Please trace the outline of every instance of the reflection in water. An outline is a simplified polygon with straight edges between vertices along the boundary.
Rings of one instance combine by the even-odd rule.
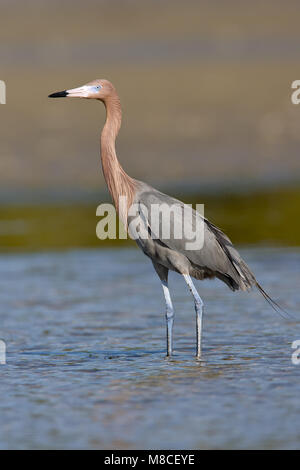
[[[296,322],[285,321],[276,315],[258,294],[232,293],[219,282],[207,281],[197,284],[205,303],[203,358],[198,362],[194,357],[194,310],[192,301],[184,283],[178,275],[172,273],[170,281],[176,312],[174,338],[175,354],[172,359],[165,359],[165,335],[164,306],[158,279],[154,276],[152,266],[137,249],[93,250],[15,255],[2,255],[0,259],[1,288],[0,293],[1,323],[0,336],[7,344],[7,364],[1,366],[0,441],[1,448],[197,448],[294,448],[299,446],[300,430],[298,390],[299,368],[291,363],[291,342],[300,338],[300,325]],[[243,254],[265,288],[297,317],[299,310],[300,252],[295,249],[248,249]]]

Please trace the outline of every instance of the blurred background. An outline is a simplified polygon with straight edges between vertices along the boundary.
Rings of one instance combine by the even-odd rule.
[[[0,35],[0,77],[7,85],[7,105],[0,105],[0,250],[25,250],[106,245],[96,239],[96,205],[109,199],[100,167],[99,137],[105,118],[104,106],[98,102],[47,100],[50,92],[78,86],[96,78],[107,78],[114,83],[120,95],[123,108],[123,123],[117,144],[117,152],[122,165],[131,176],[144,180],[189,202],[204,203],[207,216],[224,229],[238,243],[275,243],[296,245],[300,243],[298,215],[300,202],[299,181],[300,108],[291,103],[291,82],[300,78],[299,59],[300,42],[299,25],[300,5],[298,1],[245,1],[109,0],[62,1],[52,0],[1,0]]]

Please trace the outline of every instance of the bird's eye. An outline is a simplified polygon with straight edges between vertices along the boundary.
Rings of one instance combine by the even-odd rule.
[[[100,85],[95,85],[90,87],[90,91],[95,93],[96,92],[97,92],[103,87]]]

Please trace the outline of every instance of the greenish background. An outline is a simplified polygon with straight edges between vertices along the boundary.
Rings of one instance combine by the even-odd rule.
[[[234,193],[214,196],[210,195],[184,196],[185,203],[195,204],[205,200],[205,215],[212,221],[220,226],[234,240],[240,244],[255,244],[300,245],[300,227],[299,220],[300,190],[293,188],[284,188],[265,192],[261,191],[250,193]],[[124,246],[134,243],[130,240],[98,240],[96,236],[96,225],[100,218],[96,216],[96,202],[92,204],[46,204],[33,206],[29,205],[11,205],[2,207],[0,226],[1,248],[5,251],[13,251],[53,249],[62,249],[80,247],[110,247]]]

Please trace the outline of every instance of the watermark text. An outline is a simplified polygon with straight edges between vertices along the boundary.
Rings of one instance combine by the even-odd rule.
[[[0,104],[6,104],[6,85],[4,81],[0,80]]]
[[[187,250],[199,250],[203,247],[204,241],[205,226],[204,217],[204,204],[196,204],[196,210],[189,204],[183,204],[175,202],[170,204],[166,202],[158,203],[149,203],[146,205],[141,202],[133,203],[127,210],[126,197],[121,195],[119,202],[120,213],[126,213],[127,223],[127,231],[122,224],[117,225],[117,213],[115,208],[111,203],[100,204],[97,208],[96,215],[102,218],[97,224],[96,231],[97,237],[101,240],[117,238],[117,230],[119,239],[125,239],[130,238],[137,241],[150,240],[159,240],[167,245],[169,240]]]

